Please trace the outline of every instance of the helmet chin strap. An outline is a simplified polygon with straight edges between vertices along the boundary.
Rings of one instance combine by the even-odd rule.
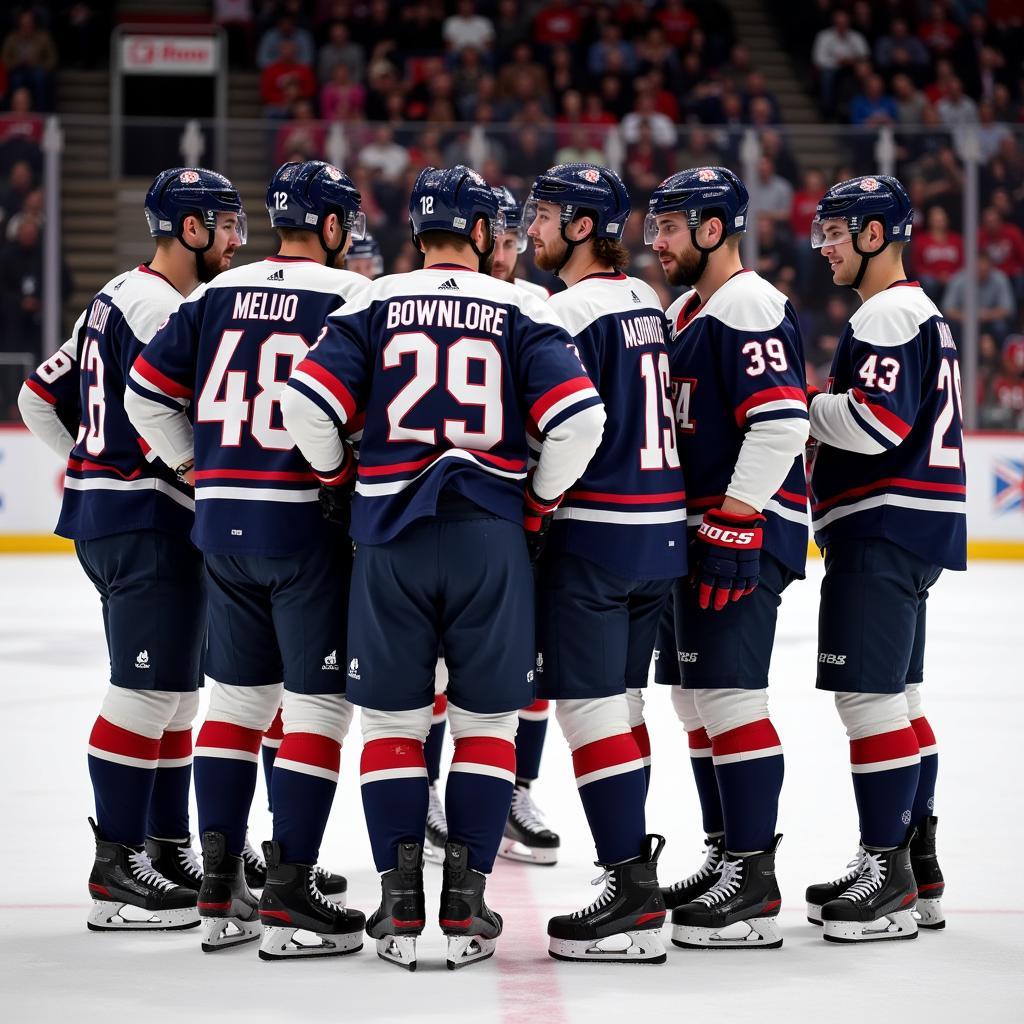
[[[571,258],[576,247],[591,239],[594,235],[594,229],[584,238],[576,240],[569,239],[566,233],[566,227],[584,215],[593,216],[589,211],[580,210],[573,219],[560,224],[560,236],[566,245],[565,253],[562,259],[553,271],[554,277],[560,277],[560,273],[565,267]]]
[[[485,273],[485,267],[488,260],[491,256],[495,247],[496,240],[489,225],[488,230],[489,245],[485,250],[481,251],[477,246],[471,234],[468,237],[469,243],[472,249],[478,258],[478,272]],[[485,220],[484,216],[481,214],[474,223],[474,227],[481,220]]]
[[[684,282],[687,286],[694,286],[703,276],[707,268],[710,254],[718,249],[725,242],[726,236],[724,232],[716,243],[709,247],[705,247],[700,244],[697,238],[697,228],[690,228],[691,241],[695,249],[701,253],[700,259],[692,279]]]
[[[858,245],[859,234],[862,232],[858,231],[851,239],[852,246],[854,250],[861,258],[860,266],[854,279],[848,287],[854,290],[859,289],[865,275],[868,265],[869,260],[884,251],[889,246],[889,240],[883,238],[883,243],[878,249],[870,253],[862,251]],[[869,218],[862,227],[861,230],[869,223],[877,218]]]
[[[335,210],[331,210],[321,218],[317,231],[317,234],[321,247],[326,255],[325,264],[328,268],[334,268],[339,254],[345,245],[349,232],[342,227],[340,242],[335,248],[328,245],[324,234],[327,217],[330,213],[334,213],[338,219],[339,227],[344,223],[342,216]]]
[[[196,276],[199,282],[206,283],[212,280],[216,275],[207,265],[203,257],[213,246],[215,239],[214,228],[208,228],[208,238],[206,244],[201,247],[192,246],[184,239],[184,218],[183,216],[178,230],[177,239],[184,248],[193,253],[196,267]]]

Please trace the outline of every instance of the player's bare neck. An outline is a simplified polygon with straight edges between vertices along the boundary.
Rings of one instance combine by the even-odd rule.
[[[444,246],[427,247],[424,253],[424,269],[429,269],[440,264],[453,265],[463,267],[467,270],[477,272],[479,268],[477,257],[470,247]]]
[[[576,248],[566,266],[560,271],[558,276],[570,287],[587,277],[597,274],[605,274],[614,273],[614,267],[594,257],[591,246],[581,246]]]
[[[179,245],[162,248],[158,248],[149,264],[151,270],[165,277],[182,296],[186,297],[199,285],[194,254]]]
[[[860,286],[856,290],[863,303],[896,283],[907,280],[901,260],[888,260],[883,254],[878,257],[871,259]]]
[[[326,254],[317,236],[310,233],[310,237],[299,240],[282,241],[277,255],[283,257],[307,259],[321,264],[325,264]]]
[[[714,294],[720,288],[731,278],[744,269],[738,248],[730,246],[723,246],[709,257],[707,269],[695,285],[695,289],[700,297],[702,305],[707,303]]]

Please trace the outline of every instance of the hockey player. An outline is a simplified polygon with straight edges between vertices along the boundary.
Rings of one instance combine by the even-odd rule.
[[[371,280],[383,274],[383,261],[379,243],[367,232],[361,239],[353,239],[346,254],[345,263],[345,269]]]
[[[672,386],[689,507],[691,582],[681,581],[674,594],[677,660],[682,683],[672,694],[688,738],[707,837],[705,866],[665,894],[672,907],[673,943],[685,947],[775,948],[783,943],[776,924],[780,899],[774,871],[777,809],[783,777],[782,748],[768,713],[766,689],[780,597],[791,581],[804,575],[808,527],[803,455],[808,433],[802,344],[797,318],[785,296],[754,272],[743,269],[738,246],[746,225],[748,194],[742,182],[725,167],[701,167],[671,175],[652,194],[644,232],[671,284],[691,288],[667,311],[672,332]],[[727,928],[741,921],[748,927],[743,935]]]
[[[538,266],[561,277],[568,287],[548,301],[568,327],[574,350],[604,400],[609,416],[600,450],[556,512],[538,574],[538,695],[558,701],[556,715],[571,750],[577,785],[595,844],[605,890],[588,908],[549,920],[549,952],[557,959],[597,962],[665,962],[666,955],[658,933],[666,913],[655,874],[663,838],[647,835],[644,808],[647,786],[644,764],[650,753],[642,714],[643,698],[658,620],[672,584],[686,569],[685,498],[669,395],[669,362],[664,311],[650,286],[621,272],[629,254],[619,240],[631,210],[628,195],[616,173],[592,163],[573,163],[555,166],[535,179],[524,215]]]
[[[863,302],[839,338],[829,377],[828,393],[811,393],[810,431],[817,444],[811,476],[813,528],[826,562],[819,614],[818,688],[832,691],[850,740],[852,778],[860,821],[860,845],[849,874],[807,890],[808,916],[833,941],[913,939],[919,927],[943,928],[943,878],[936,859],[933,805],[937,763],[935,737],[921,707],[926,600],[942,569],[966,569],[966,497],[958,352],[949,325],[918,284],[907,280],[901,260],[911,232],[914,208],[899,180],[878,174],[835,184],[820,201],[812,227],[812,244],[828,260],[835,284],[856,290]]]
[[[280,395],[288,376],[319,335],[326,315],[367,286],[363,277],[333,268],[351,238],[364,232],[359,193],[344,172],[318,160],[282,164],[267,187],[267,208],[280,240],[279,254],[227,273],[192,294],[134,363],[125,407],[152,449],[197,486],[194,540],[205,556],[211,610],[206,672],[214,680],[207,717],[197,739],[195,777],[204,859],[204,876],[199,905],[205,923],[202,948],[212,952],[261,937],[261,958],[339,955],[361,949],[364,917],[329,900],[325,892],[344,899],[345,880],[316,870],[319,849],[336,787],[342,743],[351,719],[343,671],[347,586],[351,555],[345,530],[324,521],[345,508],[347,499],[335,496],[354,477],[354,457],[347,447],[337,465],[307,464],[280,422]],[[264,845],[268,875],[258,907],[246,884],[241,858],[261,739],[281,705],[283,734],[271,775],[274,839]],[[298,930],[316,934],[318,943],[294,941]]]
[[[88,760],[96,807],[96,858],[88,884],[93,903],[87,925],[94,930],[147,930],[192,927],[200,923],[196,905],[201,874],[190,844],[188,818],[192,721],[197,710],[206,624],[201,557],[188,538],[194,516],[191,491],[139,436],[124,411],[125,384],[132,362],[187,294],[229,266],[234,253],[245,240],[245,220],[238,193],[225,177],[202,168],[176,168],[159,173],[147,193],[144,213],[157,246],[152,260],[110,280],[80,316],[70,339],[26,381],[19,402],[27,426],[68,462],[57,534],[74,540],[79,561],[100,595],[110,662],[110,685],[89,739]]]
[[[598,445],[605,416],[600,397],[567,346],[568,336],[546,303],[483,273],[503,224],[493,191],[475,171],[460,166],[421,171],[409,199],[412,233],[425,258],[425,269],[379,279],[330,319],[324,339],[294,371],[282,400],[286,426],[314,466],[341,459],[339,434],[366,410],[351,531],[357,544],[350,604],[348,662],[349,698],[363,708],[362,798],[376,866],[381,873],[382,902],[366,928],[383,959],[414,968],[416,937],[423,931],[422,847],[429,795],[423,745],[431,722],[437,652],[443,643],[448,674],[448,714],[456,747],[445,793],[448,829],[439,920],[448,941],[448,968],[458,968],[491,956],[503,922],[484,902],[485,883],[500,844],[513,792],[517,711],[533,701],[533,588],[524,523],[533,546],[565,489],[580,475]],[[530,416],[545,436],[536,470],[527,482],[526,417]]]

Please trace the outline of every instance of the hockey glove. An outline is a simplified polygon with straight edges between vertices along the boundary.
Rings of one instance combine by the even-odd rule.
[[[730,600],[734,602],[756,590],[759,577],[759,556],[762,545],[765,517],[759,514],[745,515],[715,509],[705,513],[703,521],[695,537],[692,553],[694,563],[690,581],[698,587],[698,601],[700,608],[721,611]]]
[[[524,493],[524,517],[523,522],[531,564],[536,564],[544,548],[547,533],[554,513],[562,500],[561,496],[550,502],[546,502],[537,495],[532,486],[532,476],[527,481]]]
[[[317,474],[320,484],[318,497],[321,514],[324,519],[348,532],[351,520],[351,502],[356,475],[356,465],[354,451],[350,444],[345,442],[342,461],[338,469],[329,474]]]

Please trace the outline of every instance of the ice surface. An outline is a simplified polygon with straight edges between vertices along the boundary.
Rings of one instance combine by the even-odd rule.
[[[378,1021],[573,1022],[718,1019],[733,1022],[906,1020],[987,1022],[1024,1020],[1024,896],[1019,882],[1024,836],[1024,775],[1016,758],[1024,701],[1021,616],[1024,564],[975,563],[967,574],[946,574],[930,598],[925,707],[940,744],[939,849],[948,884],[947,929],[909,942],[856,947],[827,945],[803,916],[803,887],[836,875],[855,850],[856,830],[845,737],[829,696],[813,689],[819,562],[812,563],[810,580],[792,585],[784,600],[772,675],[771,707],[786,753],[779,862],[785,945],[780,951],[683,951],[670,946],[667,965],[647,968],[559,964],[546,956],[546,917],[591,902],[592,848],[572,780],[569,757],[553,720],[536,798],[564,842],[561,862],[553,869],[499,862],[489,885],[488,900],[505,916],[506,930],[493,961],[452,974],[443,969],[443,942],[435,926],[421,939],[420,970],[412,976],[378,960],[370,944],[353,957],[298,964],[262,964],[253,946],[212,956],[200,953],[198,931],[143,935],[96,935],[85,930],[91,837],[85,818],[92,810],[84,747],[106,684],[106,663],[98,598],[72,557],[0,557],[0,801],[0,1016],[5,1022],[145,1020],[149,1024],[204,1022]],[[666,883],[693,870],[701,860],[700,826],[684,737],[663,687],[650,688],[647,714],[655,761],[648,824],[668,837],[661,875]],[[358,734],[343,750],[342,780],[324,847],[323,862],[350,879],[350,904],[370,912],[379,897],[358,795]],[[250,822],[255,840],[269,835],[261,781]],[[439,896],[439,870],[428,869],[428,920]]]

